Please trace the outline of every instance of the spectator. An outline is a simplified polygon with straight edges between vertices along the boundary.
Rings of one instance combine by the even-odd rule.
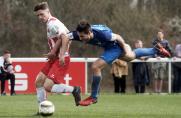
[[[15,95],[14,87],[15,85],[15,77],[13,69],[13,67],[10,60],[11,56],[10,52],[6,50],[5,52],[4,50],[4,53],[2,57],[0,57],[0,63],[1,69],[0,73],[1,87],[1,94],[2,96],[6,95],[5,88],[5,81],[10,79],[11,87],[10,95]]]
[[[167,76],[166,72],[167,73],[168,73],[167,70],[168,70],[168,66],[166,62],[154,62],[156,63],[152,63],[152,68],[154,80],[154,89],[156,93],[161,93],[162,91],[163,81]]]
[[[152,68],[155,81],[154,82],[154,88],[156,93],[161,93],[162,91],[163,79],[165,79],[167,74],[165,73],[169,73],[167,71],[168,66],[166,62],[155,62],[157,63],[152,63]],[[153,41],[153,46],[156,47],[158,46],[161,47],[167,51],[171,56],[173,55],[171,47],[169,43],[165,38],[164,40],[164,35],[163,31],[158,31],[157,36]],[[161,58],[166,57],[161,53],[157,53],[159,54],[154,56],[159,60]],[[159,51],[159,48],[158,49]]]
[[[113,62],[111,70],[111,74],[113,75],[114,85],[114,92],[117,93],[125,93],[126,91],[126,77],[128,74],[128,66],[127,62],[117,59],[118,60],[116,60]]]
[[[133,63],[132,64],[133,77],[135,92],[138,93],[144,93],[145,91],[145,87],[147,83],[148,86],[149,82],[150,78],[149,80],[149,74],[148,67],[147,63],[143,62],[139,63],[141,62],[135,62]],[[141,40],[137,40],[135,43],[135,48],[143,48],[143,44]],[[144,59],[144,57],[143,57],[139,59]]]
[[[179,58],[181,58],[181,44],[177,44],[175,50],[175,56]]]
[[[173,84],[173,91],[174,93],[178,93],[181,92],[181,62],[174,62],[173,65],[173,77],[174,75]],[[181,44],[177,44],[175,50],[175,60],[177,58],[181,58]]]

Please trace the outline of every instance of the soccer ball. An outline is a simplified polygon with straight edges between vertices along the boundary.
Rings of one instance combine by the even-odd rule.
[[[50,101],[46,100],[46,101],[41,102],[39,106],[39,113],[44,116],[49,116],[53,114],[55,110],[54,104]]]

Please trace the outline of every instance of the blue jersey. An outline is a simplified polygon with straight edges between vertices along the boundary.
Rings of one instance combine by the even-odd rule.
[[[86,43],[93,45],[96,45],[100,47],[102,47],[106,49],[107,48],[114,47],[114,46],[116,47],[120,45],[116,42],[118,41],[113,41],[112,38],[112,30],[106,26],[104,25],[92,25],[91,27],[94,37],[93,35],[93,39],[92,39]],[[72,31],[74,32],[69,33],[69,39],[79,41],[81,41],[76,31]]]
[[[94,36],[92,37],[94,38],[87,42],[85,42],[92,45],[96,45],[97,46],[102,47],[104,48],[104,52],[103,53],[100,57],[102,59],[107,63],[110,64],[116,59],[120,57],[121,55],[122,57],[123,51],[123,50],[118,43],[113,37],[114,33],[113,35],[112,30],[104,25],[92,25],[91,28]],[[69,39],[82,42],[79,37],[76,31],[73,31],[68,34]]]

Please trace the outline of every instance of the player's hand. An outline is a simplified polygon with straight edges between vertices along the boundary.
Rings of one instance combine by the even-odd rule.
[[[63,56],[59,56],[59,62],[61,66],[64,66],[65,64],[65,57]]]
[[[44,56],[51,60],[55,58],[56,56],[56,54],[52,53],[49,52],[48,54],[44,54]]]

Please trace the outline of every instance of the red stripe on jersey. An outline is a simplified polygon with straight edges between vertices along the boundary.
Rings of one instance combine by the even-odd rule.
[[[48,39],[48,44],[50,49],[52,49],[55,45],[55,44],[58,39],[58,37],[53,37],[55,38]]]
[[[48,39],[48,44],[51,51],[52,47],[51,39]]]
[[[58,37],[55,37],[53,39],[55,43],[58,39]]]

